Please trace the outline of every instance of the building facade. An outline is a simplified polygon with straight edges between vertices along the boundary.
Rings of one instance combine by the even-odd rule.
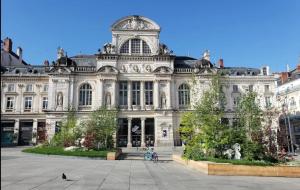
[[[276,94],[277,100],[277,108],[281,112],[279,121],[280,127],[288,134],[286,134],[289,144],[295,144],[300,145],[300,62],[295,70],[280,73],[277,82]]]
[[[2,75],[1,80],[1,129],[4,135],[2,142],[20,144],[36,143],[51,138],[55,134],[58,123],[64,119],[69,107],[75,108],[78,118],[82,120],[86,119],[92,111],[104,105],[109,109],[118,109],[118,129],[116,133],[116,143],[117,147],[169,146],[181,146],[179,135],[180,118],[184,112],[193,110],[193,106],[201,96],[204,91],[210,89],[210,81],[215,73],[221,73],[224,84],[222,88],[226,96],[225,117],[226,122],[230,123],[234,121],[236,106],[241,95],[247,91],[255,91],[259,95],[257,100],[263,109],[275,105],[275,78],[270,72],[268,66],[257,69],[241,67],[225,67],[222,59],[216,64],[211,63],[209,51],[205,51],[200,59],[183,56],[176,56],[166,45],[161,43],[159,38],[160,26],[155,22],[146,17],[134,15],[119,19],[111,26],[112,36],[112,41],[105,44],[99,52],[93,55],[78,55],[71,57],[67,57],[62,48],[58,49],[57,60],[51,64],[47,61],[41,66],[32,66],[19,61],[20,56],[13,55],[10,45],[5,38],[1,54],[11,57],[0,63]],[[19,60],[14,64],[14,59]],[[276,120],[273,126],[276,127]]]

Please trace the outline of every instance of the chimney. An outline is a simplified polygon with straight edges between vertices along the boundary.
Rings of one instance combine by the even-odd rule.
[[[20,47],[18,47],[16,51],[17,56],[18,54],[19,60],[21,63],[22,61],[22,48]]]
[[[224,63],[223,59],[219,59],[218,63],[219,67],[220,68],[224,68]]]
[[[298,64],[297,67],[296,71],[297,69],[297,72],[300,72],[300,64]]]
[[[7,52],[12,52],[12,40],[9,38],[5,38],[3,44],[3,50]]]
[[[288,81],[288,74],[290,73],[286,72],[282,72],[281,75],[280,79],[281,77],[281,82],[282,84]]]

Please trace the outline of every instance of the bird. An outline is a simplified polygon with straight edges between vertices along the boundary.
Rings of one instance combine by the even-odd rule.
[[[65,180],[68,178],[66,176],[63,172],[62,174],[62,179]]]

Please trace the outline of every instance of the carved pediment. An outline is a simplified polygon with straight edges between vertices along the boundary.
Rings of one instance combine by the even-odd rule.
[[[160,30],[160,27],[153,21],[145,17],[136,15],[132,15],[134,16],[129,16],[122,18],[115,22],[112,26],[112,30]]]
[[[99,73],[110,74],[118,74],[119,73],[118,69],[112,66],[105,66],[101,67],[98,71]]]
[[[162,66],[157,68],[152,72],[159,74],[172,74],[173,72],[171,68],[164,66]]]

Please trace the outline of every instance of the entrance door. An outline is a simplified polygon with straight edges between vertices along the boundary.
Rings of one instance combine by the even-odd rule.
[[[37,143],[43,143],[46,139],[46,129],[45,122],[38,122],[37,131]]]
[[[32,141],[32,130],[33,122],[20,122],[20,126],[19,139],[18,145],[30,145],[30,144]]]
[[[13,141],[14,127],[14,122],[1,122],[1,146],[8,146],[13,145]]]
[[[131,136],[132,138],[132,147],[140,147],[141,145],[141,120],[139,118],[135,118],[133,119],[132,120]]]
[[[126,147],[127,145],[128,128],[128,120],[125,118],[121,118],[118,120],[118,124],[117,139],[117,147]]]
[[[155,141],[155,137],[154,122],[154,118],[147,118],[145,121],[145,142],[146,146],[154,146]]]

